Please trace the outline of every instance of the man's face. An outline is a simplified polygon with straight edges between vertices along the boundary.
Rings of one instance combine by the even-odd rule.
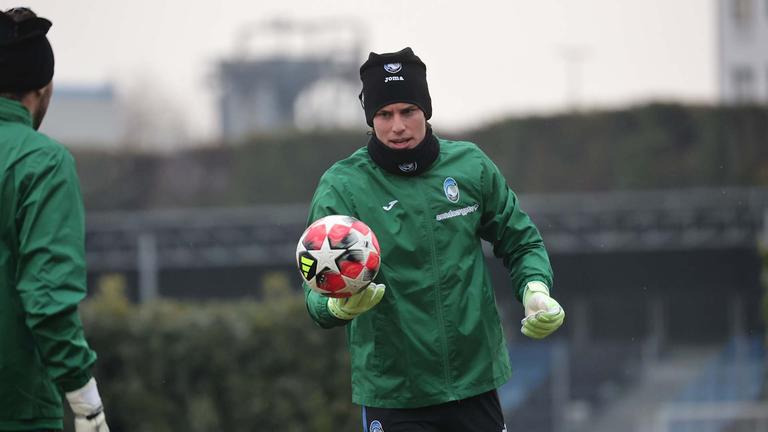
[[[53,83],[51,82],[39,91],[38,91],[37,95],[38,99],[34,111],[32,112],[33,126],[35,130],[38,130],[45,116],[52,96],[53,90]]]
[[[423,140],[426,134],[426,120],[423,111],[416,105],[408,103],[393,103],[385,106],[375,113],[373,120],[373,126],[376,137],[387,147],[397,150],[414,148]]]

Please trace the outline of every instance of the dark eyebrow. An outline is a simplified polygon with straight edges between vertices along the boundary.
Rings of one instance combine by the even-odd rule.
[[[379,110],[374,114],[377,115],[386,113],[391,114],[395,111],[397,111],[401,113],[414,110],[415,109],[419,109],[418,105],[413,104],[409,104],[408,106],[396,110],[389,108],[383,108]]]

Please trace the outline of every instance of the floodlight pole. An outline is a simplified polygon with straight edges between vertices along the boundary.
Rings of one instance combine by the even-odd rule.
[[[144,303],[158,298],[158,270],[157,247],[155,235],[151,233],[145,232],[139,235],[138,240],[137,254],[138,274],[139,285],[138,290],[138,297],[139,303]]]
[[[574,111],[578,111],[582,102],[582,85],[583,83],[581,66],[588,57],[588,53],[587,49],[581,46],[567,46],[561,48],[559,52],[560,56],[564,60],[566,85],[565,91],[566,97],[566,104],[569,110]]]

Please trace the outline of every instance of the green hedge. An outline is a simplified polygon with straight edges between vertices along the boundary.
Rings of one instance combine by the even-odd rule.
[[[81,311],[89,343],[100,355],[95,370],[112,432],[221,431],[326,431],[355,430],[360,423],[359,409],[351,403],[348,355],[344,343],[344,332],[340,330],[326,331],[314,325],[308,316],[301,296],[285,291],[270,295],[264,302],[242,301],[230,303],[198,303],[163,301],[141,306],[132,305],[116,290],[106,290],[84,304]]]
[[[532,117],[506,120],[468,133],[469,138],[478,143],[500,167],[513,187],[525,192],[560,192],[730,186],[768,185],[768,106],[702,106],[655,103],[620,110],[584,112],[544,117]]]
[[[768,106],[691,106],[672,104],[650,104],[620,110],[585,112],[539,117],[514,118],[455,135],[476,142],[496,162],[513,188],[520,193],[655,189],[707,186],[768,186]],[[366,144],[368,136],[361,131],[285,132],[275,135],[253,136],[237,145],[213,147],[168,154],[113,153],[82,150],[75,153],[88,210],[142,209],[211,206],[239,206],[256,204],[309,202],[320,176],[334,162]],[[442,130],[435,130],[438,135],[449,138]]]

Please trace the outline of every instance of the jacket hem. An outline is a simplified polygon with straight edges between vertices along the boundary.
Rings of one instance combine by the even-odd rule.
[[[34,419],[22,420],[0,419],[0,432],[11,431],[34,431],[47,429],[58,430],[63,430],[63,420],[59,418],[60,419]]]
[[[463,390],[450,393],[445,393],[422,398],[407,399],[399,398],[385,398],[369,397],[353,394],[352,401],[354,403],[363,406],[379,408],[417,408],[441,404],[473,397],[491,390],[496,389],[508,381],[511,376],[511,370],[504,375],[498,377],[491,382],[471,387]]]

